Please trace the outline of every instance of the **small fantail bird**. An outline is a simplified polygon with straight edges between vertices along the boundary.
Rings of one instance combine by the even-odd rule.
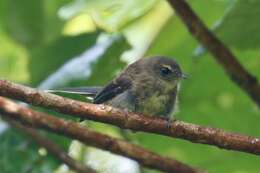
[[[141,113],[145,115],[160,116],[170,119],[170,116],[175,107],[180,80],[187,77],[183,74],[179,66],[175,60],[166,57],[160,56],[156,56],[148,58],[143,58],[131,64],[114,79],[104,87],[89,87],[69,88],[58,90],[52,90],[55,92],[62,92],[79,94],[84,95],[89,97],[93,97],[93,103],[98,104],[105,104],[122,109],[134,112]]]

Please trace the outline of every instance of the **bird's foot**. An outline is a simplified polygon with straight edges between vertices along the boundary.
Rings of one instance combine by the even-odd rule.
[[[174,118],[167,117],[166,119],[167,123],[167,128],[170,129],[171,129],[171,124],[177,120]]]

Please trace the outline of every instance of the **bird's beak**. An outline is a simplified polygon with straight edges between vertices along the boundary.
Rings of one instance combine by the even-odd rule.
[[[190,76],[184,73],[182,73],[181,76],[182,79],[188,79],[189,77]]]

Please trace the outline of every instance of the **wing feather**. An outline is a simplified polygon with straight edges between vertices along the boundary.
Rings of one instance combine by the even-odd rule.
[[[100,104],[112,99],[113,98],[122,93],[131,87],[131,81],[127,79],[123,78],[117,78],[117,79],[111,82],[100,91],[95,97],[93,102],[97,104]]]

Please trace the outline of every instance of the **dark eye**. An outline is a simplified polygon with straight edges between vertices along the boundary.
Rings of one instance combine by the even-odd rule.
[[[167,67],[162,67],[160,70],[160,74],[163,76],[167,76],[171,74],[172,73],[171,69],[170,69]]]

